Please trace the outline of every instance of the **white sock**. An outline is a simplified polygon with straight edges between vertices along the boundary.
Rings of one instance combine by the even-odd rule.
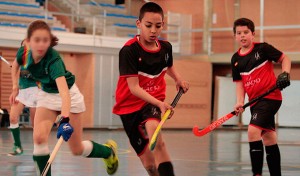
[[[34,144],[34,146],[33,155],[37,156],[41,156],[48,155],[50,152],[48,146],[48,144],[46,143],[44,144]]]
[[[82,141],[83,149],[82,156],[86,157],[90,155],[92,151],[93,147],[93,143],[91,141],[87,140],[86,141]]]
[[[8,128],[13,129],[15,129],[19,127],[19,124],[18,123],[14,124],[10,123],[10,127]]]

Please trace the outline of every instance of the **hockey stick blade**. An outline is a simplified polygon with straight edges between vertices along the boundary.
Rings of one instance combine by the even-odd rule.
[[[201,137],[210,132],[224,123],[235,115],[236,115],[235,111],[232,111],[232,112],[224,116],[213,122],[213,123],[201,130],[199,130],[198,126],[194,126],[193,130],[192,130],[194,135],[197,136]],[[242,107],[244,109],[256,102],[258,101],[272,92],[277,89],[277,87],[276,85],[261,95],[253,99],[247,103]]]
[[[211,124],[205,128],[201,130],[199,130],[198,126],[194,126],[193,131],[193,132],[195,136],[199,136],[199,137],[203,136],[208,133],[212,131],[216,128],[218,127],[231,118],[235,115],[235,112],[234,111],[222,117],[215,121]]]

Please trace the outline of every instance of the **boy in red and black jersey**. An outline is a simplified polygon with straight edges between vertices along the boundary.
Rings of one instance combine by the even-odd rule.
[[[277,143],[277,137],[275,129],[275,115],[281,106],[282,96],[280,91],[290,85],[289,73],[291,68],[291,60],[281,52],[272,46],[266,43],[254,43],[254,23],[250,20],[246,18],[236,19],[233,29],[235,37],[241,48],[233,55],[231,60],[233,80],[236,84],[237,103],[234,108],[237,113],[243,112],[242,108],[246,92],[250,100],[262,94],[275,85],[279,88],[262,99],[252,106],[251,107],[251,120],[248,129],[248,137],[250,148],[250,154],[252,166],[252,171],[254,176],[260,176],[262,173],[264,149],[263,151],[263,145],[265,145],[269,170],[271,176],[281,176],[280,157],[280,152]],[[282,73],[276,78],[273,69],[273,62],[280,63],[282,64]]]
[[[160,34],[164,23],[163,21],[164,17],[163,11],[161,7],[155,3],[150,2],[143,5],[140,11],[139,19],[137,21],[137,26],[140,30],[140,34],[128,41],[119,53],[119,65],[120,75],[116,92],[116,103],[112,111],[121,117],[124,128],[132,146],[139,157],[142,163],[150,176],[173,176],[174,173],[172,164],[161,134],[160,133],[153,154],[148,147],[148,143],[161,119],[161,115],[168,109],[172,108],[169,104],[164,102],[166,95],[166,83],[164,77],[166,73],[175,80],[177,88],[182,87],[186,93],[189,87],[188,83],[182,80],[176,71],[173,65],[172,47],[170,43],[166,41],[158,40]]]

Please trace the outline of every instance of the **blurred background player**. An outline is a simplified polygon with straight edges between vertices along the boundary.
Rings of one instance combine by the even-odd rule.
[[[153,154],[148,148],[149,140],[152,136],[160,120],[161,116],[166,110],[172,108],[169,104],[164,102],[166,94],[166,84],[164,78],[166,73],[175,80],[177,89],[181,86],[186,93],[189,87],[187,82],[183,81],[176,71],[173,65],[172,47],[170,43],[166,41],[158,40],[164,24],[164,16],[162,8],[156,3],[150,2],[143,5],[140,10],[139,18],[137,21],[137,26],[140,30],[140,34],[129,40],[121,50],[119,54],[119,67],[120,75],[116,92],[116,103],[113,110],[114,113],[120,115],[124,128],[132,146],[139,157],[148,174],[152,176],[173,176],[174,172],[170,157],[160,132]]]
[[[57,132],[57,138],[63,137],[64,140],[68,142],[70,149],[74,155],[80,155],[91,158],[103,158],[106,165],[107,174],[114,174],[118,167],[118,159],[116,154],[117,144],[112,140],[108,140],[107,143],[102,145],[89,140],[82,141],[82,121],[81,117],[86,108],[85,107],[84,98],[75,84],[75,77],[71,72],[67,71],[63,62],[58,52],[52,48],[57,45],[58,39],[52,34],[49,25],[40,19],[30,24],[27,31],[27,45],[18,49],[17,58],[13,64],[12,71],[13,87],[18,87],[18,71],[21,65],[30,72],[35,80],[39,82],[40,89],[37,99],[37,107],[34,122],[33,138],[34,142],[33,159],[36,163],[38,176],[42,172],[49,158],[48,138],[54,121],[60,112],[62,117]],[[11,103],[15,103],[19,88],[15,88],[11,96]],[[50,169],[47,175],[52,175]]]
[[[250,110],[252,115],[250,123],[248,127],[248,139],[250,147],[250,154],[252,166],[252,171],[254,176],[258,176],[262,175],[264,150],[263,145],[265,146],[269,171],[271,176],[281,176],[280,152],[277,143],[277,136],[275,128],[275,116],[281,105],[282,99],[281,90],[290,85],[290,76],[291,62],[289,58],[271,45],[264,43],[254,43],[255,29],[254,23],[250,19],[244,18],[235,20],[233,30],[236,40],[240,46],[240,49],[233,55],[231,60],[233,80],[236,82],[236,87],[237,103],[234,108],[237,113],[243,112],[242,105],[243,107],[246,92],[250,100],[262,94],[277,84],[278,89],[268,95],[260,101],[253,105]],[[281,63],[282,67],[282,73],[276,78],[273,69],[273,63],[271,62]]]
[[[30,112],[30,119],[33,127],[34,123],[35,110],[37,102],[37,95],[39,90],[37,86],[36,82],[31,76],[31,75],[28,70],[25,69],[23,65],[20,68],[19,82],[17,87],[13,87],[13,89],[18,89],[19,94],[16,98],[17,101],[15,103],[11,104],[10,119],[10,124],[9,128],[12,134],[14,140],[14,144],[13,151],[7,155],[13,156],[14,155],[19,155],[23,153],[22,145],[21,144],[20,135],[19,118],[22,113],[25,106],[29,108]],[[27,43],[24,39],[21,44],[21,46],[23,46]]]

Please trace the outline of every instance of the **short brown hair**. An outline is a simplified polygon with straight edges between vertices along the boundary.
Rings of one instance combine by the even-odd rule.
[[[47,23],[45,21],[41,20],[35,20],[37,21],[33,21],[28,27],[27,32],[27,39],[30,39],[31,35],[32,37],[33,32],[39,29],[44,29],[48,31],[50,33],[51,41],[50,47],[53,47],[57,45],[58,43],[58,38],[52,34],[51,29]]]
[[[247,18],[240,18],[234,21],[233,29],[234,35],[236,32],[236,27],[239,26],[246,26],[250,29],[252,33],[255,31],[255,26],[253,21]]]

